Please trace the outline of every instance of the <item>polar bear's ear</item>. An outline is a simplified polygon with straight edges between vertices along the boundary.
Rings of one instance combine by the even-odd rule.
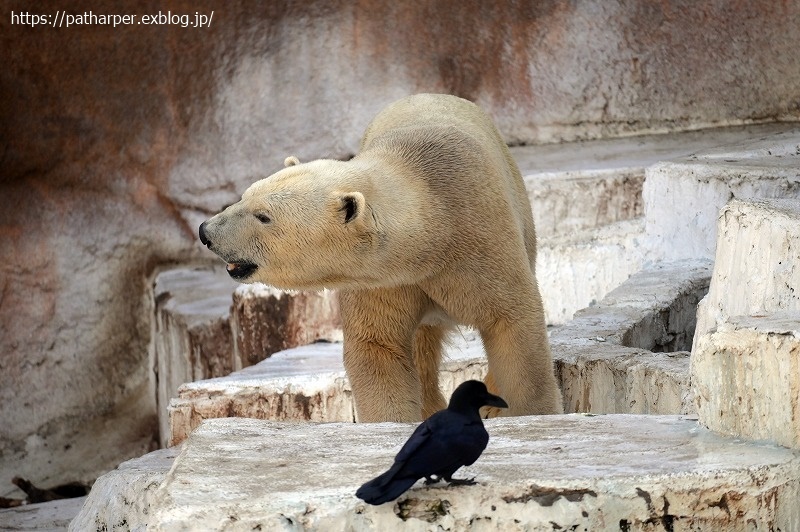
[[[344,222],[348,223],[358,218],[364,211],[366,201],[362,193],[358,192],[351,192],[340,196],[340,212],[344,212]]]
[[[292,155],[293,156],[288,156],[284,161],[284,167],[288,167],[300,164],[299,160],[296,156]]]

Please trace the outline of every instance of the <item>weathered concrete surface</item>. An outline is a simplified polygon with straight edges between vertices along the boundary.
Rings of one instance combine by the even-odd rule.
[[[320,341],[343,341],[337,296],[331,291],[289,293],[260,284],[253,285],[239,285],[234,292],[230,327],[233,332],[235,358],[245,366],[255,364],[279,351]]]
[[[722,210],[719,217],[716,257],[709,292],[698,307],[697,324],[692,353],[692,382],[700,422],[714,430],[747,438],[772,440],[791,447],[800,447],[800,268],[798,261],[800,246],[800,199],[764,199],[747,201],[732,200]]]
[[[547,325],[560,325],[568,322],[578,310],[597,302],[609,291],[618,286],[643,266],[644,249],[641,245],[644,223],[640,218],[616,223],[590,230],[578,231],[570,235],[553,238],[538,238],[536,268],[537,278],[543,301]]]
[[[356,421],[356,416],[349,383],[342,362],[342,345],[338,343],[321,343],[289,350],[279,353],[260,363],[223,378],[188,383],[180,387],[177,397],[171,401],[168,409],[170,421],[169,444],[174,445],[183,441],[204,419],[234,416],[287,421]],[[483,379],[486,371],[485,355],[477,335],[469,330],[454,338],[440,373],[440,385],[445,396],[449,396],[459,383],[471,378]]]
[[[693,336],[695,307],[708,289],[711,267],[709,261],[682,261],[677,263],[662,263],[649,266],[612,291],[597,305],[579,311],[567,325],[553,330],[550,340],[567,412],[666,414],[691,413],[694,408],[689,391],[689,360],[688,351]]]
[[[800,127],[791,130],[709,150],[699,151],[691,156],[657,164],[647,169],[643,192],[646,216],[647,246],[653,260],[692,258],[713,259],[717,240],[717,220],[720,210],[732,198],[744,199],[757,198],[789,198],[800,199]]]
[[[167,270],[156,276],[154,286],[155,314],[152,354],[157,383],[157,408],[159,419],[159,431],[162,446],[166,444],[165,436],[168,432],[168,419],[166,412],[169,400],[177,394],[178,387],[185,382],[227,375],[242,366],[234,359],[232,334],[229,322],[231,295],[237,284],[220,268],[198,267]]]
[[[547,324],[565,324],[576,311],[596,302],[642,267],[647,259],[673,260],[671,255],[659,249],[650,250],[647,245],[664,245],[646,237],[642,191],[646,168],[660,161],[686,157],[722,145],[741,145],[754,138],[769,137],[797,129],[796,124],[766,124],[721,129],[587,141],[566,144],[516,147],[511,150],[521,169],[532,204],[539,244],[537,275],[543,299]],[[660,218],[649,217],[649,231],[657,234],[663,227],[679,226],[684,230],[683,218],[661,203],[664,199],[653,193],[651,186],[649,210],[656,209]],[[682,206],[688,199],[678,197]]]
[[[771,199],[748,201],[733,200],[723,208],[719,215],[718,238],[714,270],[708,295],[699,305],[697,316],[697,336],[711,331],[734,316],[759,316],[781,311],[800,312],[800,262],[797,257],[800,246],[800,198],[794,200],[786,199]]]
[[[153,353],[158,385],[158,410],[161,446],[168,445],[170,432],[168,410],[170,399],[177,396],[179,387],[185,383],[222,377],[258,362],[281,350],[322,340],[341,341],[338,306],[332,293],[288,293],[261,285],[241,285],[233,281],[222,267],[174,268],[163,272],[156,277],[154,292],[156,304]]]
[[[69,529],[78,532],[101,530],[116,531],[142,530],[140,519],[133,520],[130,516],[146,516],[151,513],[151,508],[154,503],[154,495],[181,451],[181,446],[152,452],[143,456],[123,462],[115,469],[99,478],[95,483],[80,513],[70,524]]]
[[[111,28],[92,24],[60,29],[12,24],[10,13],[0,19],[0,134],[4,166],[0,180],[0,255],[0,324],[0,400],[2,412],[0,487],[15,473],[53,483],[89,476],[149,447],[157,430],[152,370],[148,363],[151,277],[158,267],[210,256],[195,240],[198,222],[238,197],[249,183],[279,167],[285,155],[343,157],[354,151],[365,124],[387,102],[415,91],[450,92],[476,100],[494,116],[508,141],[543,142],[784,118],[798,119],[797,88],[800,77],[800,56],[794,53],[800,32],[800,5],[757,2],[707,5],[686,0],[664,5],[642,0],[623,2],[463,3],[456,7],[442,3],[275,1],[258,7],[239,1],[218,5],[177,0],[169,5],[171,13],[215,12],[210,28],[134,25]],[[116,427],[106,446],[113,454],[93,453],[106,421]],[[47,1],[13,10],[54,14],[64,5]],[[124,6],[129,14],[154,13],[153,2],[132,1]]]
[[[716,331],[699,336],[692,355],[691,366],[692,381],[699,418],[705,426],[721,433],[752,440],[769,440],[785,446],[800,449],[800,311],[749,317],[733,317],[726,323],[720,324]]]
[[[708,261],[656,265],[635,275],[595,307],[581,311],[572,322],[551,332],[551,342],[556,371],[564,396],[565,409],[569,412],[673,414],[692,412],[694,407],[689,394],[689,365],[687,349],[692,337],[695,305],[707,290],[710,268]],[[205,419],[233,416],[275,420],[354,421],[355,416],[350,389],[342,363],[342,344],[316,344],[279,353],[260,363],[225,377],[183,384],[169,406],[169,444],[180,443]],[[477,332],[462,330],[449,341],[439,378],[443,392],[447,397],[459,382],[472,378],[484,378],[487,368],[483,347]]]
[[[104,480],[91,494],[81,514],[71,523],[71,530],[118,529],[121,521],[130,530],[191,530],[195,526],[217,530],[392,530],[401,527],[405,530],[750,530],[754,529],[793,530],[800,521],[800,454],[777,446],[752,444],[718,436],[698,426],[694,420],[671,416],[599,416],[563,415],[492,419],[485,424],[491,436],[488,447],[476,464],[459,472],[459,476],[474,476],[479,484],[466,487],[426,487],[420,482],[394,502],[375,507],[364,504],[353,495],[359,485],[386,468],[414,427],[407,424],[293,424],[240,419],[208,420],[190,436],[168,473],[152,474],[152,483],[160,481],[159,487],[142,495],[123,481]]]
[[[65,499],[45,503],[31,504],[9,509],[0,509],[0,531],[10,531],[62,532],[67,530],[71,521],[78,515],[86,501],[87,496],[75,498]]]

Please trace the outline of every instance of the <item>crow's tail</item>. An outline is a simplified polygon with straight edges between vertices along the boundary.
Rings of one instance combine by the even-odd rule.
[[[411,477],[406,477],[394,478],[400,468],[395,465],[384,473],[362,485],[356,492],[357,497],[372,505],[378,505],[395,499],[411,487],[418,479]]]

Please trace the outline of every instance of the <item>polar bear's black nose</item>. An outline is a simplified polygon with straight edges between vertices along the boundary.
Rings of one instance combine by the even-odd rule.
[[[203,245],[210,246],[210,241],[207,237],[206,233],[205,228],[207,221],[201,224],[199,228],[199,237]]]

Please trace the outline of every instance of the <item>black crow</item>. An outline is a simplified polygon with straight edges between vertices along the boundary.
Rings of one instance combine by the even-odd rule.
[[[484,383],[476,380],[469,380],[459,385],[452,395],[448,407],[436,413],[419,425],[396,456],[394,463],[389,470],[364,484],[357,491],[355,495],[370,504],[377,505],[393,500],[410,488],[419,479],[425,477],[427,485],[443,479],[451,484],[475,484],[474,479],[455,479],[451,477],[460,467],[474,463],[486,447],[489,437],[484,427],[479,411],[482,406],[509,407],[502,398],[489,393]]]

